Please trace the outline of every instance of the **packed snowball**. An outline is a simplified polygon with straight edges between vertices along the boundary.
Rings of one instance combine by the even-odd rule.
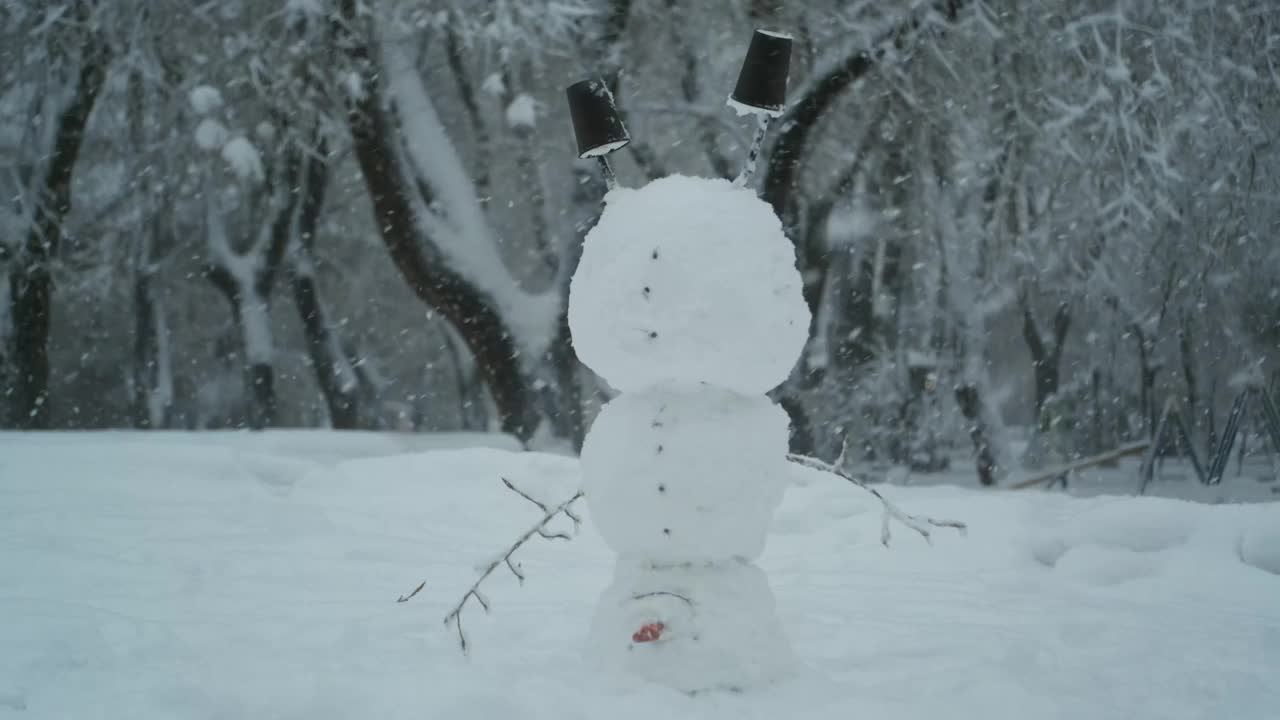
[[[785,678],[794,668],[793,654],[776,614],[775,598],[764,573],[753,565],[733,561],[711,567],[687,566],[657,572],[623,560],[616,569],[614,580],[602,596],[588,636],[588,651],[604,668],[632,673],[654,682],[687,691],[756,687]],[[647,636],[634,632],[648,628],[653,630]]]
[[[762,552],[773,514],[784,493],[787,475],[788,416],[765,396],[745,396],[709,385],[684,388],[667,387],[620,395],[603,408],[585,440],[581,460],[584,488],[596,527],[609,546],[620,555],[642,557],[656,565],[757,557]]]
[[[581,261],[570,286],[569,321],[577,357],[616,388],[628,392],[664,382],[708,382],[746,394],[764,393],[785,380],[801,352],[808,334],[809,318],[793,249],[771,207],[749,190],[735,187],[727,180],[669,176],[637,189],[618,188],[609,194],[600,221],[587,236]]]

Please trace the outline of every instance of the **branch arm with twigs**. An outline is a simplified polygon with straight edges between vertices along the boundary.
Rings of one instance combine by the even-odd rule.
[[[524,582],[525,576],[519,565],[511,558],[527,541],[537,535],[545,539],[571,540],[571,536],[563,532],[551,532],[546,528],[556,517],[563,514],[573,522],[575,529],[581,525],[581,518],[572,508],[573,504],[584,496],[584,492],[579,490],[566,500],[554,506],[541,502],[518,488],[506,478],[501,478],[505,486],[543,511],[543,517],[514,541],[502,554],[487,565],[473,584],[445,617],[444,624],[454,626],[458,634],[461,650],[467,652],[467,640],[461,622],[461,614],[469,600],[474,598],[487,613],[491,605],[480,589],[481,584],[500,567],[505,566],[520,583]],[[411,598],[421,589],[421,584],[418,589],[397,601],[404,602]]]
[[[881,543],[887,547],[891,538],[890,526],[891,520],[895,520],[918,533],[931,545],[931,528],[953,528],[963,534],[968,530],[966,524],[959,521],[907,514],[886,498],[876,489],[868,485],[864,480],[849,474],[842,469],[839,462],[832,464],[812,457],[789,453],[788,460],[798,465],[838,476],[872,494],[882,505],[883,509],[881,533]]]

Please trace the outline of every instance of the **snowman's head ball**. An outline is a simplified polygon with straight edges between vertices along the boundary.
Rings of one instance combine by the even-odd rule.
[[[633,391],[664,382],[705,382],[748,394],[764,392],[784,382],[800,355],[808,335],[810,315],[803,296],[793,248],[772,208],[747,189],[735,187],[726,180],[670,176],[636,189],[617,188],[607,196],[604,214],[585,239],[582,257],[571,283],[568,318],[578,358],[618,390]]]

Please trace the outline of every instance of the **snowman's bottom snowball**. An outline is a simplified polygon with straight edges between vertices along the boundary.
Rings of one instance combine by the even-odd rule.
[[[752,564],[736,561],[712,565],[689,565],[661,568],[644,565],[632,557],[622,556],[613,581],[601,597],[588,637],[588,655],[610,669],[625,672],[684,691],[743,689],[764,685],[786,677],[794,669],[794,656],[777,617],[774,598],[764,573]],[[636,642],[635,635],[645,627],[658,638],[647,642]]]

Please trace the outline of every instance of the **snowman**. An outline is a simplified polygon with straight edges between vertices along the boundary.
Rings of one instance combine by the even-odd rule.
[[[756,564],[787,482],[789,417],[764,394],[786,379],[806,343],[810,319],[793,248],[773,210],[746,187],[769,119],[782,113],[791,39],[776,33],[756,31],[730,104],[738,112],[758,115],[759,125],[744,173],[735,181],[670,175],[637,189],[617,187],[604,156],[629,141],[604,83],[590,79],[567,89],[581,156],[599,158],[610,188],[600,220],[586,237],[580,264],[571,282],[568,320],[577,357],[621,394],[603,407],[585,440],[581,456],[584,496],[597,530],[618,557],[613,579],[601,598],[589,632],[589,651],[602,663],[681,690],[739,689],[784,677],[793,662],[767,579]]]
[[[573,504],[585,497],[598,532],[618,556],[612,582],[601,597],[589,631],[589,651],[599,663],[690,693],[760,686],[790,674],[793,655],[778,620],[768,579],[755,564],[794,465],[841,478],[873,495],[883,506],[880,541],[888,547],[892,519],[929,540],[934,527],[965,531],[965,523],[908,514],[836,463],[788,453],[789,418],[764,394],[787,379],[806,342],[810,320],[792,247],[772,209],[747,188],[769,121],[783,112],[791,41],[786,35],[756,30],[729,105],[740,113],[756,115],[758,126],[743,172],[733,181],[671,175],[637,189],[618,188],[606,156],[630,142],[606,85],[597,79],[576,83],[567,91],[580,157],[598,160],[609,188],[600,220],[586,237],[581,261],[571,281],[568,320],[577,357],[621,393],[602,408],[584,442],[581,457],[583,488],[556,505],[539,500],[504,478],[503,484],[542,510],[542,518],[488,564],[444,618],[467,652],[461,614],[470,602],[490,610],[480,585],[504,566],[521,582],[525,576],[513,556],[532,537],[569,539],[569,535],[547,529],[561,515],[579,523]],[[426,586],[425,580],[397,602],[407,602]]]

